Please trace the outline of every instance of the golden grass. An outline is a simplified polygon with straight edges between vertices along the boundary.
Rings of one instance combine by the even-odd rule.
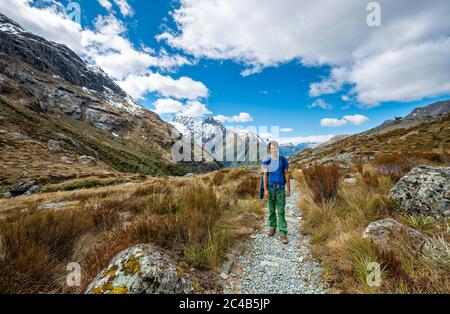
[[[300,188],[303,193],[298,203],[304,214],[304,222],[302,231],[311,235],[313,248],[313,255],[320,260],[325,270],[325,278],[334,289],[341,292],[358,293],[448,293],[450,289],[450,265],[448,243],[450,236],[448,227],[445,223],[416,216],[402,216],[397,210],[397,205],[387,197],[388,192],[394,183],[389,176],[377,176],[377,188],[370,188],[364,184],[353,186],[346,186],[342,185],[335,201],[321,204],[313,201],[314,197],[308,189],[304,177],[300,181]],[[369,223],[387,217],[392,217],[434,237],[434,244],[429,244],[429,251],[428,255],[419,254],[412,249],[406,239],[401,240],[397,243],[391,243],[391,249],[379,247],[370,240],[362,238],[362,233]],[[372,287],[367,284],[367,277],[370,272],[367,267],[372,261],[381,264],[381,275],[382,283],[380,287]],[[359,176],[359,181],[364,180]]]
[[[150,178],[143,182],[137,182],[106,187],[46,193],[12,199],[0,199],[0,233],[6,254],[4,259],[0,261],[0,293],[54,292],[80,293],[100,270],[105,267],[113,256],[125,248],[138,243],[152,243],[167,251],[181,263],[207,273],[218,269],[228,248],[237,240],[252,234],[260,225],[264,205],[259,201],[256,186],[260,176],[247,170],[238,169],[219,172],[223,175],[220,186],[214,186],[213,179],[218,172],[190,178],[162,177]],[[82,287],[73,290],[65,286],[65,268],[68,262],[80,262],[82,267]],[[43,209],[43,205],[70,201],[70,209]],[[209,287],[212,283],[208,280],[203,280],[202,285]]]

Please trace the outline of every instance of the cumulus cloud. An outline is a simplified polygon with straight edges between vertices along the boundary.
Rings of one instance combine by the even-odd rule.
[[[280,132],[289,133],[287,132],[292,132],[293,130],[293,128],[280,128]]]
[[[254,121],[250,114],[245,112],[242,112],[238,115],[231,116],[218,115],[214,117],[214,119],[220,122],[225,123],[242,123]]]
[[[144,75],[136,75],[132,74],[126,77],[126,79],[117,82],[123,89],[133,97],[139,99],[144,97],[148,92],[155,92],[164,97],[172,97],[180,99],[187,99],[194,100],[200,98],[208,97],[209,91],[203,83],[195,81],[188,77],[181,77],[176,79],[156,73],[151,72]]]
[[[345,125],[349,123],[353,125],[357,125],[358,126],[367,123],[369,120],[369,118],[363,115],[357,114],[353,115],[347,115],[340,119],[334,118],[325,118],[320,121],[320,125],[324,127],[340,127]]]
[[[275,66],[288,61],[297,60],[308,66],[330,66],[330,75],[310,85],[310,95],[314,97],[339,91],[346,85],[352,87],[357,101],[369,106],[388,101],[407,101],[449,93],[450,54],[448,34],[450,27],[450,2],[446,0],[420,1],[412,2],[408,0],[379,0],[382,15],[381,27],[371,28],[366,23],[368,1],[352,0],[341,1],[327,0],[320,1],[298,0],[263,1],[257,0],[197,0],[181,0],[181,6],[172,13],[178,29],[164,32],[158,38],[199,58],[230,59],[243,64],[246,68],[242,74],[247,75],[258,72],[269,66]]]
[[[169,98],[161,98],[156,100],[153,104],[155,108],[154,111],[158,114],[175,114],[190,117],[200,117],[211,113],[206,107],[206,106],[198,101],[189,101],[183,104],[181,101]]]
[[[323,99],[319,99],[315,101],[310,105],[307,107],[311,109],[314,108],[319,107],[323,109],[329,110],[332,109],[332,106],[324,101]]]
[[[113,15],[99,16],[94,20],[94,29],[84,28],[68,18],[62,7],[54,5],[35,8],[30,0],[16,0],[14,1],[0,1],[0,11],[20,24],[25,29],[49,40],[64,44],[68,46],[88,61],[101,67],[108,75],[114,79],[132,96],[136,98],[142,98],[147,92],[155,92],[165,97],[171,97],[187,99],[195,99],[207,96],[209,91],[203,83],[195,81],[187,77],[176,79],[156,73],[149,69],[169,69],[187,64],[193,64],[190,60],[180,55],[170,55],[164,50],[157,52],[148,47],[136,49],[126,36],[126,28],[123,23]],[[127,9],[127,1],[113,1],[123,10],[122,14],[132,14]],[[100,4],[107,9],[111,8],[111,1],[99,0]]]

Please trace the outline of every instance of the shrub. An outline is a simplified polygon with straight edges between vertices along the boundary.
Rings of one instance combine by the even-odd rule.
[[[379,186],[379,176],[378,174],[371,171],[366,170],[362,172],[362,177],[363,181],[368,188],[377,189]]]
[[[235,193],[238,197],[254,197],[258,194],[258,190],[260,181],[259,177],[254,175],[249,174],[249,175],[239,182],[236,188]]]
[[[413,165],[409,157],[405,155],[395,154],[386,154],[384,155],[380,155],[376,156],[372,163],[374,167],[379,173],[383,175],[388,176],[395,182],[399,180],[413,168]]]
[[[338,166],[334,163],[329,165],[313,165],[308,168],[303,169],[305,180],[308,187],[313,194],[314,203],[315,202],[318,204],[335,199],[337,195],[339,184],[340,175]]]

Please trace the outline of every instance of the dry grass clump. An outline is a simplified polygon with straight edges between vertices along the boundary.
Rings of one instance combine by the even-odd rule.
[[[329,201],[335,199],[337,194],[339,183],[340,174],[339,173],[339,168],[335,163],[328,165],[313,165],[307,168],[302,169],[304,175],[305,181],[308,187],[311,191],[313,195],[314,202],[318,204]]]
[[[373,167],[378,171],[378,173],[384,176],[389,176],[395,183],[402,177],[410,171],[414,166],[414,164],[411,159],[404,155],[400,154],[385,154],[376,156],[372,163]]]
[[[311,235],[311,241],[313,245],[313,255],[319,259],[324,267],[325,277],[332,287],[341,292],[360,293],[448,293],[450,286],[450,262],[449,258],[450,254],[448,242],[450,238],[449,230],[445,223],[418,216],[401,216],[398,212],[397,204],[387,197],[388,192],[394,183],[389,176],[378,175],[378,185],[376,189],[368,189],[367,185],[347,186],[341,187],[335,201],[319,204],[314,201],[314,194],[307,188],[306,179],[300,180],[303,195],[298,203],[304,214],[303,231]],[[402,237],[397,241],[389,242],[389,248],[378,246],[370,240],[362,238],[362,233],[369,223],[387,217],[391,217],[427,234],[434,239],[442,239],[432,241],[422,253],[415,251],[407,239]],[[378,263],[381,268],[381,286],[370,286],[366,280],[372,271],[368,266],[374,262]]]
[[[58,292],[78,293],[83,291],[89,283],[109,262],[112,257],[123,249],[139,243],[152,243],[168,251],[178,261],[201,271],[214,271],[219,267],[226,250],[235,240],[253,233],[261,218],[262,204],[256,200],[257,192],[250,189],[258,175],[238,170],[222,171],[223,179],[222,186],[214,186],[211,180],[201,180],[206,177],[215,177],[217,173],[191,178],[162,177],[149,179],[145,182],[107,187],[41,194],[0,201],[1,210],[0,233],[2,237],[0,248],[0,292],[7,293],[37,292],[41,293]],[[65,286],[66,267],[69,262],[80,262],[82,269],[82,286],[74,289]],[[72,202],[70,208],[43,209],[42,204]],[[2,249],[7,253],[2,257]],[[83,243],[82,251],[78,246]],[[212,285],[206,281],[204,285]]]
[[[71,256],[72,248],[79,236],[93,229],[94,225],[90,215],[81,210],[57,212],[49,210],[45,210],[24,215],[12,220],[0,221],[0,233],[5,254],[4,258],[0,262],[0,291],[12,293],[34,293],[44,291],[50,292],[58,289],[58,279],[64,271],[63,262]]]

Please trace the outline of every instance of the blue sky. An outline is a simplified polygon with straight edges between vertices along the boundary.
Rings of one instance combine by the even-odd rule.
[[[450,97],[450,48],[448,15],[450,8],[448,1],[433,0],[420,4],[399,0],[394,4],[380,0],[381,27],[369,27],[365,18],[371,13],[366,6],[370,1],[349,1],[341,5],[329,0],[317,1],[285,0],[263,3],[253,0],[208,1],[116,0],[79,0],[81,11],[81,27],[73,26],[64,8],[70,1],[46,1],[6,0],[10,7],[0,6],[0,11],[10,16],[28,29],[53,40],[65,43],[88,60],[99,65],[128,92],[148,108],[167,118],[174,114],[225,116],[224,122],[241,113],[248,113],[245,119],[236,118],[234,123],[225,122],[226,126],[273,125],[293,130],[282,134],[284,138],[356,133],[378,125],[387,119],[408,114],[415,107]],[[410,30],[401,27],[410,17],[420,31]],[[47,22],[54,17],[59,30],[52,32],[55,23]]]

